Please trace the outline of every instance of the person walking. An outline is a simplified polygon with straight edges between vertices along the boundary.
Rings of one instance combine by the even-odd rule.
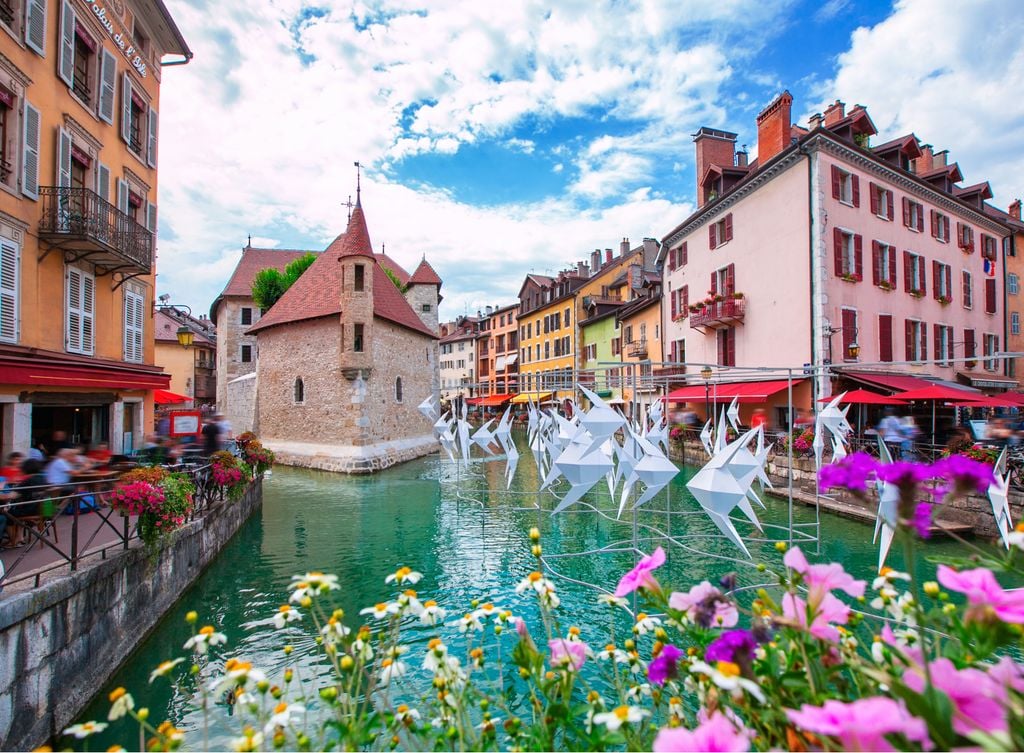
[[[207,422],[202,429],[202,433],[204,440],[204,452],[206,456],[210,456],[221,449],[221,424],[217,421],[215,416],[215,419]]]
[[[877,428],[878,433],[886,444],[891,452],[895,457],[899,457],[903,440],[902,431],[902,424],[892,408],[887,408],[884,415]]]
[[[900,420],[901,449],[903,457],[909,457],[915,455],[915,449],[914,445],[915,441],[920,434],[920,430],[915,421],[912,415],[907,415]]]

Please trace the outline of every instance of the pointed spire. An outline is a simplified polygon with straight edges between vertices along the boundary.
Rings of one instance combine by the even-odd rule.
[[[426,260],[424,254],[423,258],[410,279],[410,285],[423,284],[435,285],[439,287],[443,284],[436,272]]]
[[[359,161],[355,161],[354,164],[357,170],[357,192],[356,207],[361,206],[361,166]]]
[[[345,234],[338,254],[339,258],[347,256],[365,256],[373,258],[373,252],[363,210],[359,201],[357,192],[357,201],[352,211]]]

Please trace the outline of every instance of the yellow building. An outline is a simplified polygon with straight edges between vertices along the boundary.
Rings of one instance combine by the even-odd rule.
[[[216,325],[204,317],[196,318],[175,307],[164,307],[157,310],[154,317],[155,361],[170,377],[169,393],[190,398],[186,401],[175,401],[165,392],[157,395],[157,402],[165,402],[173,408],[193,407],[198,409],[207,406],[211,411],[217,399],[216,371]],[[178,332],[184,327],[190,331],[192,343],[184,347]]]
[[[664,361],[660,328],[661,324],[661,283],[656,273],[650,273],[640,293],[618,311],[616,317],[618,322],[621,340],[620,354],[622,363],[622,395],[628,415],[636,417],[644,414],[652,402],[664,393],[664,383],[656,377],[655,369]]]
[[[157,212],[157,180],[159,88],[165,66],[187,62],[192,55],[161,0],[8,0],[0,3],[0,33],[4,54],[0,56],[0,403],[4,417],[0,451],[23,450],[62,429],[72,441],[90,445],[106,441],[116,453],[139,445],[152,412],[152,389],[168,387],[168,379],[154,363],[153,311]]]

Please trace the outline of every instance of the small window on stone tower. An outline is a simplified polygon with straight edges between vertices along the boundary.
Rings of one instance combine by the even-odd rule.
[[[432,309],[432,305],[428,303],[424,303],[426,304],[422,304],[421,310],[425,313],[429,313]]]
[[[359,292],[364,291],[364,265],[360,264],[356,264],[354,268],[354,291]]]
[[[401,403],[403,399],[403,391],[402,380],[400,376],[396,377],[395,388],[395,396],[396,402]]]
[[[302,378],[297,378],[294,383],[294,401],[296,404],[300,404],[304,403],[304,384]]]
[[[364,325],[359,323],[354,324],[353,348],[354,352],[364,352]]]

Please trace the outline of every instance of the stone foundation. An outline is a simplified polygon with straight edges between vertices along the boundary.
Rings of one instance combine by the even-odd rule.
[[[440,446],[432,434],[414,438],[377,443],[364,446],[342,445],[330,445],[269,439],[263,441],[264,445],[274,451],[277,464],[352,474],[363,474],[376,472],[400,463],[437,452]]]

